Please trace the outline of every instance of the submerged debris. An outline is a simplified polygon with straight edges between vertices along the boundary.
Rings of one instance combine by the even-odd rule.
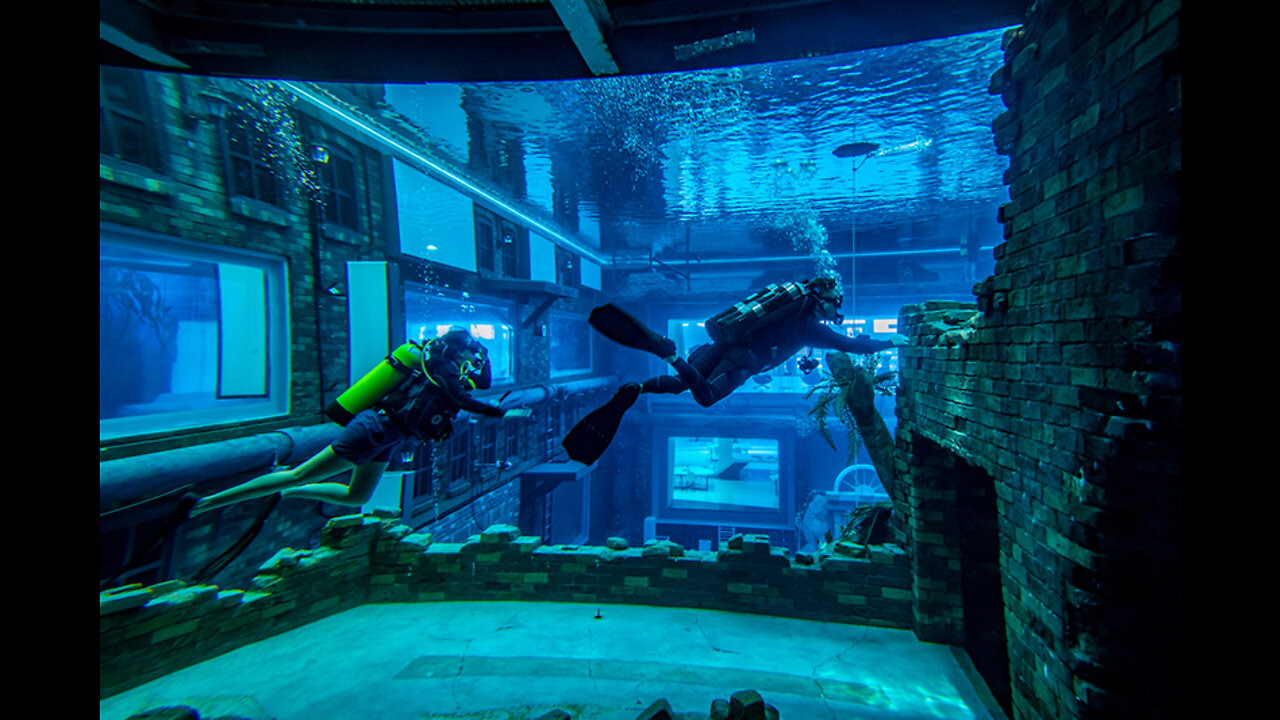
[[[667,698],[661,698],[651,704],[635,718],[638,720],[779,720],[780,716],[779,711],[773,706],[766,703],[758,692],[750,688],[733,693],[728,700],[721,698],[713,699],[709,715],[699,712],[675,712]]]

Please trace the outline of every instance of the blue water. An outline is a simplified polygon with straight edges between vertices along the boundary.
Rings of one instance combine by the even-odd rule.
[[[995,153],[990,124],[1004,108],[999,97],[987,94],[990,77],[1003,64],[1002,29],[969,35],[803,60],[692,72],[551,82],[442,84],[387,86],[387,100],[402,114],[434,136],[435,152],[477,173],[551,217],[557,192],[577,197],[577,232],[588,244],[646,253],[687,241],[707,243],[773,229],[849,228],[855,210],[858,229],[927,222],[974,207],[990,213],[1009,197],[1001,177],[1009,161]],[[853,161],[832,156],[835,147],[855,141],[878,143],[881,150],[860,166],[854,179]],[[483,155],[489,168],[476,168],[475,158]],[[514,175],[500,167],[510,157]]]

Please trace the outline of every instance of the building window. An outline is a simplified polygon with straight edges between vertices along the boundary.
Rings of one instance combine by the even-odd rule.
[[[481,428],[481,444],[479,461],[489,468],[495,466],[498,460],[499,420],[486,418],[480,422]]]
[[[414,465],[417,471],[413,473],[412,501],[417,501],[432,494],[434,485],[433,480],[434,475],[436,443],[421,443],[416,445],[416,454]]]
[[[578,287],[580,283],[580,276],[579,260],[575,253],[556,246],[556,269],[557,283],[570,287]]]
[[[560,419],[563,402],[555,402],[544,411],[544,461],[549,461],[560,450],[559,443],[562,436]]]
[[[323,190],[324,204],[324,222],[358,231],[359,227],[355,162],[352,156],[339,149],[317,147],[313,156],[319,166],[319,174]]]
[[[250,116],[238,110],[227,113],[227,130],[224,136],[228,179],[228,194],[252,199],[275,206],[283,206],[283,192],[282,183],[272,168],[272,157],[266,136]]]
[[[100,436],[105,439],[276,416],[287,413],[289,359],[286,314],[286,267],[283,258],[206,246],[199,247],[129,229],[104,227],[100,235]]]
[[[469,477],[471,442],[471,429],[469,423],[466,419],[462,419],[457,423],[460,427],[449,440],[450,455],[449,468],[449,486],[456,487]]]
[[[145,78],[141,71],[120,68],[100,67],[100,154],[153,169],[159,169],[159,155],[153,128]]]
[[[507,277],[518,277],[517,262],[517,249],[522,241],[522,237],[525,231],[519,226],[503,219],[499,225],[499,235],[496,254],[502,261],[501,273]]]
[[[780,508],[779,468],[779,444],[777,440],[727,437],[670,437],[669,444],[667,507],[674,509],[703,510],[776,510]]]
[[[518,266],[519,248],[527,233],[522,227],[483,208],[476,206],[475,213],[477,263],[479,270],[491,272],[502,277],[515,277],[519,275]]]
[[[505,423],[503,428],[505,435],[505,440],[504,459],[516,463],[520,458],[520,438],[521,428],[525,423]]]
[[[475,211],[477,254],[477,263],[480,270],[494,271],[495,244],[497,235],[496,222],[494,216],[489,212],[481,208],[477,207]]]
[[[550,373],[552,377],[591,372],[593,365],[593,341],[594,335],[586,317],[553,311],[548,314],[548,320],[550,351]]]

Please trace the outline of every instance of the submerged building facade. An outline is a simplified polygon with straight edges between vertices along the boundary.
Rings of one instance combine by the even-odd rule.
[[[892,543],[872,547],[858,579],[832,579],[816,597],[832,607],[819,613],[782,589],[799,571],[850,572],[841,559],[819,551],[800,520],[814,497],[857,489],[857,473],[811,429],[804,385],[693,414],[681,397],[645,397],[608,454],[590,469],[564,462],[556,450],[568,429],[623,382],[664,371],[658,360],[608,358],[584,318],[629,285],[629,272],[559,228],[578,229],[572,186],[558,188],[554,218],[531,209],[513,189],[522,155],[498,127],[479,128],[466,166],[439,162],[430,137],[395,112],[376,86],[267,83],[101,69],[100,215],[102,344],[101,572],[113,574],[164,518],[178,491],[213,492],[309,456],[337,436],[323,408],[394,346],[461,320],[493,347],[496,379],[490,402],[507,392],[536,410],[533,422],[463,421],[450,441],[397,456],[374,501],[403,526],[432,537],[330,519],[353,510],[314,503],[280,503],[249,547],[209,582],[245,590],[263,576],[284,577],[277,550],[377,543],[461,543],[500,522],[519,531],[477,539],[415,574],[382,555],[345,580],[360,586],[350,602],[544,596],[560,580],[588,571],[576,548],[624,538],[631,544],[717,553],[737,534],[748,539],[717,562],[758,562],[749,580],[707,591],[719,568],[705,555],[695,565],[594,574],[589,597],[746,610],[911,629],[923,640],[964,647],[1005,711],[1015,718],[1171,717],[1181,710],[1181,348],[1180,2],[1035,4],[1005,39],[1005,65],[989,82],[1008,110],[992,122],[995,150],[1010,159],[994,268],[967,300],[927,298],[904,305],[889,326],[912,340],[896,357],[901,387],[885,413],[895,432]],[[117,584],[190,579],[252,528],[259,504],[247,503],[195,518]],[[674,335],[739,297],[690,284],[680,298],[643,296],[643,320]],[[757,458],[764,495],[713,499],[699,487],[743,455]],[[486,552],[524,557],[521,576],[468,585],[450,571],[457,557]],[[103,638],[104,691],[136,682],[114,666],[137,648]],[[269,634],[314,617],[283,605],[254,631]],[[186,644],[189,662],[217,644]],[[802,381],[785,371],[760,385]],[[308,583],[336,582],[331,572],[305,576]],[[821,521],[838,533],[838,511]]]

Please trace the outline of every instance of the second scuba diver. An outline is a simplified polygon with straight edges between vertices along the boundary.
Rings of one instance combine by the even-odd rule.
[[[750,377],[783,364],[803,347],[825,348],[855,354],[870,354],[906,344],[906,337],[898,335],[888,341],[862,336],[851,338],[825,324],[842,320],[838,311],[843,298],[837,278],[821,277],[811,280],[771,285],[704,323],[712,342],[693,348],[687,361],[678,356],[674,342],[645,328],[638,320],[611,304],[594,308],[588,321],[600,333],[625,346],[650,352],[670,364],[677,373],[624,384],[609,402],[587,416],[561,441],[570,458],[588,465],[596,461],[608,447],[626,410],[630,408],[641,393],[677,394],[689,390],[700,405],[708,408],[744,384]]]

